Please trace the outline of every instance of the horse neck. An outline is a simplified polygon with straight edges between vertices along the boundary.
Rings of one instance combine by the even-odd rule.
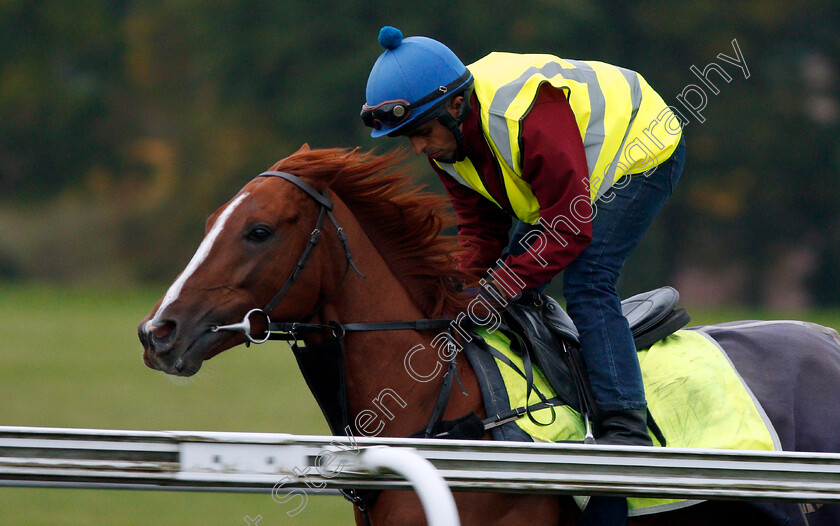
[[[446,364],[439,359],[429,342],[437,333],[397,330],[383,331],[348,332],[344,340],[349,409],[355,432],[365,435],[407,436],[426,426],[437,398]],[[354,260],[365,275],[364,279],[351,271],[317,316],[320,323],[335,321],[342,323],[388,321],[411,321],[425,317],[414,303],[405,287],[390,269],[382,256],[343,203],[337,199],[335,215],[349,238]],[[458,364],[464,385],[473,396],[465,398],[457,385],[453,390],[446,418],[455,418],[471,411],[483,412],[476,377],[464,357],[459,355]],[[343,251],[337,242],[330,245],[329,264],[334,268],[324,269],[323,276],[331,276],[321,284],[322,291],[331,291],[336,287],[345,271],[346,260]],[[423,382],[415,379],[405,366],[406,354],[422,345],[422,350],[412,354],[412,369],[425,375],[437,369],[442,371],[433,379]]]

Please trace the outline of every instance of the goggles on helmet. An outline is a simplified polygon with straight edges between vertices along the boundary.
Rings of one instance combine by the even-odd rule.
[[[412,105],[403,99],[398,100],[386,101],[374,106],[370,106],[364,104],[360,115],[365,125],[378,130],[383,126],[390,128],[396,127],[407,119],[410,115],[412,111]]]
[[[467,69],[462,76],[446,86],[441,86],[431,93],[414,102],[410,103],[403,99],[385,101],[374,106],[363,105],[360,115],[365,125],[378,130],[384,127],[393,128],[405,122],[414,110],[445,95],[451,90],[459,87],[472,76]]]

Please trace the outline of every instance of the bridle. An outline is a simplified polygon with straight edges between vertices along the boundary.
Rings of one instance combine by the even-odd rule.
[[[322,193],[314,188],[301,178],[295,175],[279,171],[267,171],[262,173],[257,177],[276,177],[291,182],[303,191],[320,206],[319,214],[314,228],[310,235],[309,240],[301,255],[284,283],[263,309],[256,308],[249,311],[241,322],[229,325],[215,326],[211,328],[211,332],[228,331],[239,331],[243,332],[249,343],[261,344],[272,338],[272,330],[283,330],[271,322],[270,314],[285,296],[298,279],[321,236],[324,221],[325,217],[329,219],[336,229],[338,239],[343,249],[347,263],[341,279],[332,292],[323,298],[308,316],[304,317],[305,322],[317,313],[342,284],[351,268],[362,278],[366,277],[358,268],[353,261],[346,234],[333,215],[334,204],[329,198],[326,190]],[[257,312],[265,317],[267,330],[264,336],[258,339],[251,336],[251,326],[250,317]]]
[[[282,286],[265,307],[251,309],[239,323],[211,327],[212,332],[226,331],[243,332],[247,340],[246,344],[261,344],[271,340],[297,341],[299,334],[329,331],[335,339],[342,339],[347,332],[356,331],[404,330],[414,330],[419,331],[450,328],[451,319],[421,319],[410,321],[366,322],[342,324],[336,321],[331,321],[327,324],[308,323],[310,319],[318,313],[330,297],[335,294],[344,282],[351,268],[362,278],[367,278],[358,268],[353,260],[346,234],[333,215],[334,203],[328,198],[328,190],[320,192],[298,176],[280,171],[265,171],[257,177],[275,177],[288,181],[302,190],[320,206],[320,212],[308,242],[297,262]],[[285,296],[298,279],[321,236],[325,217],[329,219],[336,229],[337,236],[345,255],[346,265],[342,276],[335,288],[318,303],[309,315],[305,316],[300,322],[271,322],[269,315]],[[251,335],[251,316],[258,313],[265,317],[267,330],[259,339]]]

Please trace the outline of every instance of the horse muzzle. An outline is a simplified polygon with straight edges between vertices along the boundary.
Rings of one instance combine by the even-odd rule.
[[[207,331],[191,342],[189,346],[183,349],[183,338],[181,338],[181,327],[175,320],[164,320],[157,322],[150,320],[144,320],[138,327],[138,336],[144,349],[143,361],[149,368],[170,374],[182,376],[190,376],[196,373],[200,369],[203,358],[203,352],[194,352],[202,347],[203,337],[212,334]]]

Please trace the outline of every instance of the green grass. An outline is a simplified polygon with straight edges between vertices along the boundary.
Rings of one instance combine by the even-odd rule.
[[[284,432],[302,434],[328,434],[328,429],[299,372],[288,347],[277,343],[233,349],[206,363],[196,377],[179,380],[144,367],[135,327],[165,289],[106,291],[62,287],[0,284],[0,425],[162,430],[173,429]],[[0,488],[0,525],[90,525],[230,525],[245,524],[244,516],[263,515],[262,526],[281,524],[330,525],[352,524],[351,507],[339,497],[312,496],[305,510],[292,519],[284,514],[289,509],[273,501],[270,496],[182,492],[67,490]],[[692,312],[694,325],[741,319],[805,319],[840,328],[840,313],[833,311],[805,313],[760,312],[730,309]]]
[[[232,349],[206,363],[197,376],[183,381],[149,369],[141,362],[142,349],[136,335],[136,326],[165,290],[107,292],[81,289],[0,284],[0,425],[166,430],[170,429],[284,432],[300,434],[328,434],[328,429],[299,372],[288,347],[278,343]],[[331,525],[352,524],[352,508],[340,497],[312,496],[305,510],[292,519],[284,514],[290,509],[273,501],[269,495],[247,495],[181,492],[0,488],[0,525],[84,525],[95,524],[132,525],[245,525],[244,516],[263,515],[262,525],[286,524]]]

